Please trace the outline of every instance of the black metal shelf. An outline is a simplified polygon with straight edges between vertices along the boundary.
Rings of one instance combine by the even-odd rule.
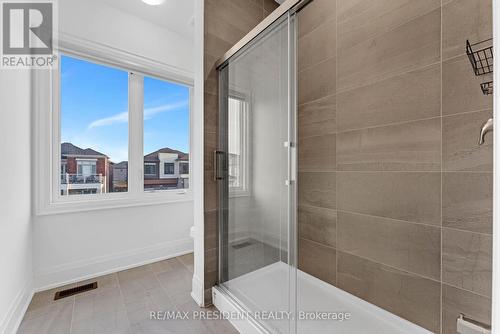
[[[466,52],[469,59],[473,68],[475,75],[478,76],[488,74],[493,72],[493,49],[492,38],[472,44],[467,39],[466,43]]]
[[[494,39],[490,38],[473,44],[472,45],[468,39],[466,42],[466,52],[473,69],[476,76],[480,76],[492,73],[493,71],[493,40]],[[480,84],[481,89],[484,95],[488,95],[493,94],[493,81],[486,81]]]
[[[484,95],[488,95],[493,94],[493,81],[489,81],[481,84],[481,89]]]

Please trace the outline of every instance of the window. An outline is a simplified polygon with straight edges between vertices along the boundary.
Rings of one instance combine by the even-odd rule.
[[[152,163],[146,163],[144,166],[144,174],[150,176],[156,176],[157,172],[156,171],[156,164]]]
[[[179,201],[184,199],[177,194],[190,194],[183,189],[189,189],[189,160],[191,89],[189,81],[181,74],[173,74],[177,82],[166,80],[171,69],[158,64],[158,69],[145,58],[143,67],[135,57],[128,60],[127,55],[116,53],[116,59],[95,49],[90,60],[67,53],[60,54],[60,65],[56,77],[50,72],[35,75],[36,84],[44,88],[49,79],[53,81],[52,103],[40,103],[36,121],[43,143],[37,144],[38,151],[48,152],[43,148],[50,146],[55,155],[49,158],[45,152],[37,156],[37,164],[43,167],[37,173],[40,186],[37,195],[37,207],[47,211],[60,209],[64,210],[95,208],[120,206],[126,203]],[[36,90],[37,96],[42,102],[48,98],[47,89]],[[146,195],[145,190],[171,190],[176,192],[160,192],[164,195]],[[140,70],[144,68],[144,72],[159,71],[158,77],[144,76]],[[182,175],[174,173],[179,170],[179,160],[187,164]],[[127,70],[127,64],[133,64],[135,71]],[[100,57],[94,54],[101,55],[110,60],[111,65]],[[134,176],[144,174],[144,181]],[[101,199],[110,200],[106,205]],[[43,121],[49,119],[52,123]]]
[[[247,155],[247,137],[248,133],[247,124],[247,104],[244,99],[235,97],[230,97],[228,103],[228,164],[229,184],[230,190],[232,194],[242,195],[247,193],[248,189],[248,179],[247,174],[248,169],[247,164],[248,160]]]
[[[164,166],[164,174],[171,175],[175,174],[174,168],[175,170],[175,164],[173,163],[165,163]]]
[[[115,191],[111,170],[113,164],[128,160],[128,78],[129,74],[125,71],[63,55],[60,64],[60,112],[61,126],[60,163],[65,175],[61,179],[59,187],[61,195],[79,195],[111,193]],[[125,180],[125,190],[127,185]]]
[[[179,173],[182,174],[189,174],[189,163],[188,163],[183,162],[179,163]]]
[[[145,160],[159,162],[160,170],[156,179],[144,177],[144,191],[150,191],[177,189],[184,189],[189,187],[189,123],[190,89],[185,86],[151,77],[144,77],[144,144]],[[187,173],[175,174],[175,165],[182,160],[188,166]]]

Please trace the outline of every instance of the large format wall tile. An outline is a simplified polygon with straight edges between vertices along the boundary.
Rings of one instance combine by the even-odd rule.
[[[431,11],[439,8],[441,4],[440,0],[421,0],[417,1],[407,0],[379,0],[375,1],[371,0],[337,0],[338,22],[338,30],[339,48],[343,49],[351,47],[363,41],[386,33]]]
[[[332,18],[336,17],[336,1],[332,0],[314,0],[314,4],[312,3],[301,10],[298,16],[298,34],[299,38],[310,32],[315,29],[324,22]]]
[[[491,324],[491,299],[463,290],[443,284],[442,297],[442,334],[456,334],[456,320],[460,314],[464,314],[467,317],[489,325]]]
[[[299,269],[316,277],[328,283],[335,285],[336,283],[336,252],[334,248],[329,247],[304,239],[299,239]]]
[[[443,227],[447,227],[475,232],[487,233],[492,234],[493,194],[493,173],[450,172],[443,174],[443,207],[442,211],[443,219]]]
[[[479,133],[481,126],[488,118],[492,117],[492,111],[482,111],[450,116],[443,118],[443,171],[492,171],[493,165],[493,137],[491,133],[486,136],[486,142],[481,146],[478,145]]]
[[[376,216],[436,225],[441,225],[441,178],[440,173],[434,172],[337,172],[337,205],[339,210],[362,213]]]
[[[385,34],[360,43],[350,48],[337,50],[338,64],[338,90],[342,91],[364,85],[438,62],[440,58],[441,12],[437,9],[412,21],[408,22]]]
[[[204,238],[204,246],[206,250],[213,249],[218,247],[218,231],[217,214],[217,210],[210,211],[205,211]]]
[[[298,78],[298,100],[299,104],[310,102],[334,94],[336,90],[336,62],[334,57],[309,67],[300,72]]]
[[[439,332],[440,322],[440,283],[435,281],[389,267],[339,251],[337,267],[337,283],[338,287],[363,299],[436,333]]]
[[[441,232],[439,227],[411,223],[384,218],[363,215],[338,211],[338,249],[356,255],[403,270],[438,280],[440,279],[441,247]]]
[[[420,69],[405,73],[401,75],[352,90],[340,93],[337,98],[337,108],[338,132],[347,130],[422,119],[440,116],[441,108],[441,68],[439,63]]]
[[[311,32],[301,37],[298,41],[298,48],[297,52],[298,60],[297,64],[299,72],[300,71],[310,66],[331,58],[335,57],[336,53],[336,37],[335,39],[336,21],[334,17],[324,22],[317,28]],[[299,23],[300,25],[300,18]]]
[[[337,214],[335,210],[324,208],[308,206],[298,206],[298,214],[299,234],[300,238],[311,240],[328,246],[335,247],[336,245]]]
[[[441,167],[441,118],[436,118],[428,120],[371,128],[340,133],[337,136],[337,156],[338,170],[409,170],[413,171],[428,170],[440,171]]]
[[[492,37],[492,1],[486,0],[473,1],[467,0],[451,0],[443,5],[443,42],[443,59],[445,59],[464,54],[465,52],[465,42],[468,38],[472,44]]]
[[[205,29],[212,29],[208,32],[220,32],[217,30],[211,30],[218,25],[214,21],[223,21],[239,30],[244,34],[241,36],[231,36],[231,40],[227,37],[233,44],[235,43],[256,26],[263,18],[263,2],[259,3],[251,1],[218,0],[205,0],[205,21],[204,19]]]
[[[300,139],[298,145],[299,171],[332,171],[336,170],[336,134],[329,134],[329,135],[310,137]]]
[[[332,209],[336,209],[336,172],[300,172],[298,176],[298,200],[299,206],[304,205],[320,207]]]
[[[332,95],[309,103],[298,105],[298,134],[300,139],[313,136],[320,136],[335,133],[337,128],[336,117],[336,95]]]
[[[442,257],[443,265],[443,282],[458,287],[480,294],[487,296],[491,296],[492,273],[492,235],[481,234],[444,228],[443,231],[443,252]]]
[[[472,111],[491,109],[493,101],[492,95],[485,96],[480,88],[480,84],[491,79],[491,75],[479,76],[475,75],[467,56],[462,55],[443,62],[442,87],[442,91],[443,115],[448,115]]]

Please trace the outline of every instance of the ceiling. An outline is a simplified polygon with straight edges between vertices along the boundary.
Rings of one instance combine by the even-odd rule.
[[[194,35],[194,0],[167,0],[162,5],[152,6],[146,4],[140,0],[100,0],[113,7],[161,26],[178,33],[187,38],[193,39]]]
[[[123,11],[151,22],[178,33],[187,38],[194,39],[194,0],[167,0],[162,5],[152,6],[146,4],[140,0],[100,0],[115,8]],[[279,3],[282,3],[286,0],[274,0]]]

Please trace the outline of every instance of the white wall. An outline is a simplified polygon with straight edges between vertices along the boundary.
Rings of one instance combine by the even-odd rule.
[[[193,242],[189,235],[190,228],[193,224],[193,203],[191,201],[159,205],[143,206],[115,209],[109,209],[43,216],[35,216],[33,224],[35,285],[37,290],[43,289],[121,269],[192,251]],[[61,33],[103,44],[166,64],[193,73],[194,41],[185,40],[179,35],[147,21],[92,0],[65,0],[59,2],[59,21]]]
[[[106,273],[186,252],[192,250],[193,242],[189,235],[189,230],[193,223],[193,202],[167,204],[115,209],[110,209],[35,217],[34,226],[34,268],[37,289],[55,286],[98,274]]]
[[[17,326],[31,297],[32,287],[32,238],[31,215],[31,146],[30,103],[30,73],[26,70],[0,70],[0,227],[0,333],[11,333]]]

